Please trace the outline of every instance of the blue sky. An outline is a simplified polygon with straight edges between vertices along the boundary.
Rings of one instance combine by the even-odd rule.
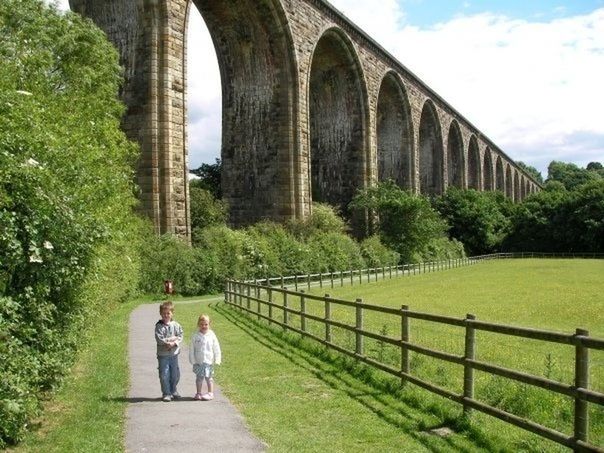
[[[424,0],[399,0],[397,4],[404,10],[406,23],[424,27],[428,27],[440,22],[446,22],[458,15],[473,15],[488,12],[499,15],[504,15],[510,18],[523,19],[531,21],[549,21],[560,18],[584,14],[588,13],[598,8],[604,7],[604,0],[587,1],[583,0],[569,1],[522,0],[480,1]]]
[[[498,1],[390,0],[330,0],[333,4],[442,97],[512,158],[536,167],[546,177],[548,164],[553,160],[573,162],[582,167],[591,161],[604,162],[604,124],[601,108],[604,103],[604,0],[504,0]],[[218,65],[211,40],[201,16],[195,10],[191,16],[188,35],[190,52],[188,62],[189,164],[192,169],[205,162],[211,164],[220,153],[221,131],[221,92]],[[59,0],[60,7],[67,9],[67,0]]]

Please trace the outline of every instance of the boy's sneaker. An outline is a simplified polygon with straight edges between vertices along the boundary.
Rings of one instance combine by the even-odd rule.
[[[212,400],[214,397],[213,393],[206,393],[201,396],[202,400],[207,401]]]
[[[194,400],[202,400],[202,394],[200,393],[196,393],[194,396]]]
[[[172,394],[172,399],[177,400],[181,398],[181,395],[177,392],[176,392]]]
[[[162,397],[162,401],[165,402],[171,402],[172,398],[170,395],[165,395]]]

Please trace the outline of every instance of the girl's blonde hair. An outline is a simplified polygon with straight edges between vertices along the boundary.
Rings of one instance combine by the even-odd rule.
[[[199,316],[197,324],[199,325],[200,324],[202,320],[206,320],[210,325],[210,317],[208,315],[204,314],[203,314]]]

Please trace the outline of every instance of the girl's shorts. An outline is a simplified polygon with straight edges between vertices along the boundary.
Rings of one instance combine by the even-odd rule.
[[[193,367],[193,371],[197,376],[199,378],[211,378],[213,375],[213,366],[214,365],[202,363],[204,364],[194,364]]]

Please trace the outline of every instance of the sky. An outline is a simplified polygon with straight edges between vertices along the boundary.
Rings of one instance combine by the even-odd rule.
[[[604,88],[604,0],[486,0],[482,1],[464,0],[332,0],[330,2],[439,95],[513,159],[535,167],[546,177],[548,164],[553,160],[572,162],[583,168],[591,161],[604,162]],[[189,25],[188,89],[189,133],[189,167],[196,168],[203,163],[213,163],[220,154],[221,128],[221,90],[217,59],[206,27],[198,11],[193,11]],[[67,0],[58,0],[61,9],[68,9]]]

